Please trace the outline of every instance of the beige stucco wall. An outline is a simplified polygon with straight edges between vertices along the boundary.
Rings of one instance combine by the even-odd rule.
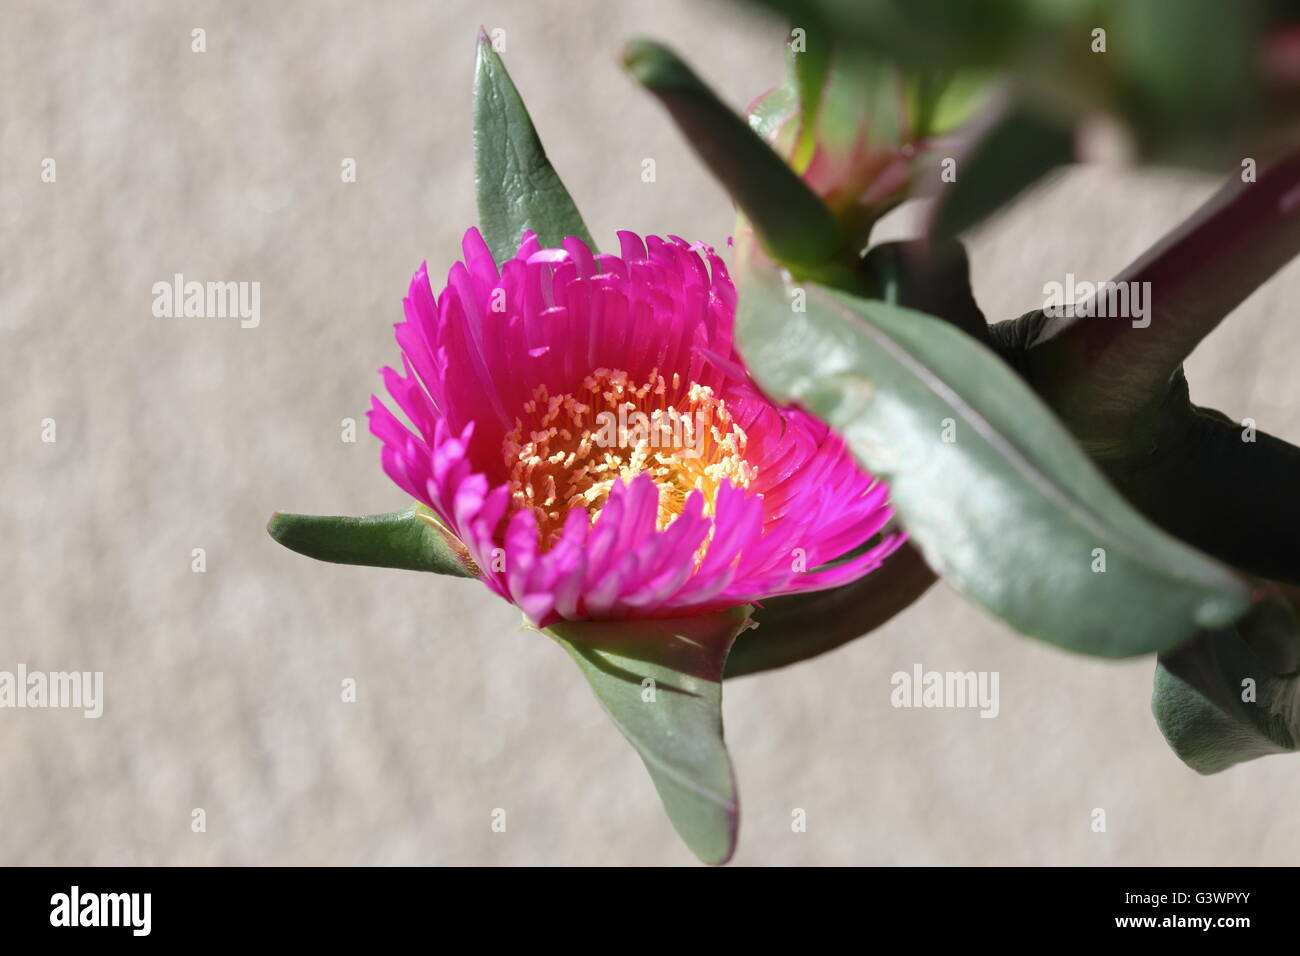
[[[556,164],[602,243],[623,227],[723,243],[731,208],[659,110],[615,65],[621,39],[642,32],[672,41],[737,106],[778,80],[782,28],[730,5],[689,0],[492,2],[8,2],[0,43],[0,669],[103,670],[107,687],[102,719],[61,711],[0,711],[0,864],[259,863],[689,864],[642,769],[559,648],[519,627],[520,614],[471,581],[315,563],[278,548],[262,530],[273,509],[362,514],[401,506],[404,497],[383,475],[362,418],[380,366],[396,359],[391,332],[409,276],[423,258],[441,275],[473,217],[469,110],[475,28],[505,27],[508,62]],[[1300,758],[1273,757],[1203,780],[1168,752],[1148,712],[1152,663],[1084,660],[1013,635],[942,586],[874,636],[794,668],[727,684],[724,712],[744,803],[739,863],[1285,864],[1300,858]],[[977,295],[991,317],[1011,317],[1039,304],[1047,278],[1108,276],[1200,201],[1213,183],[1183,174],[1072,172],[971,237]],[[1189,368],[1196,398],[1300,441],[1291,312],[1300,277],[1293,266],[1268,285],[1203,346]],[[929,669],[1000,671],[1001,715],[891,708],[889,675],[917,663]],[[180,271],[189,278],[261,282],[261,323],[153,318],[151,285]],[[339,441],[344,417],[363,422],[356,444]],[[359,182],[340,182],[342,158],[357,159]],[[207,29],[207,53],[190,52],[192,28]],[[57,160],[57,183],[40,182],[42,158]],[[807,810],[807,833],[791,833],[791,809]],[[358,702],[340,702],[342,679],[357,680]],[[191,572],[192,548],[206,549],[207,573]],[[1090,812],[1107,810],[1108,832],[1092,833]],[[207,833],[191,833],[191,810],[206,810]],[[508,810],[507,833],[489,829],[496,807]],[[40,441],[43,418],[57,420],[57,442]],[[644,157],[657,160],[657,182],[640,181]]]

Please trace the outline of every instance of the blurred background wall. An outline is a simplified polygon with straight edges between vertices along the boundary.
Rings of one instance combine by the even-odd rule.
[[[738,108],[780,80],[783,25],[731,4],[696,0],[479,2],[4,2],[0,45],[0,669],[104,671],[106,704],[99,721],[64,710],[0,710],[0,864],[690,864],[643,770],[560,649],[520,627],[520,614],[473,582],[313,562],[280,549],[262,530],[272,510],[365,514],[403,506],[405,496],[383,476],[363,418],[379,367],[397,360],[391,333],[410,276],[423,258],[442,277],[474,216],[469,113],[476,27],[505,29],[505,57],[554,162],[602,244],[619,228],[725,243],[733,212],[662,113],[616,66],[621,41],[640,32],[671,41]],[[725,717],[744,802],[739,864],[1289,864],[1300,858],[1300,758],[1273,757],[1200,779],[1167,750],[1148,711],[1153,661],[1109,663],[1071,656],[1009,632],[941,586],[873,636],[789,669],[727,683]],[[1045,280],[1108,277],[1207,197],[1215,183],[1186,174],[1101,170],[1068,172],[969,238],[977,297],[992,320],[1039,307]],[[1189,364],[1195,399],[1298,441],[1293,322],[1300,272],[1292,265],[1246,303]],[[929,669],[1000,672],[1001,713],[891,708],[890,675],[918,663]],[[151,286],[180,272],[190,279],[260,282],[261,320],[154,318]],[[807,811],[807,833],[791,832],[792,809]],[[341,441],[342,419],[358,421],[357,442]],[[507,809],[507,832],[491,831],[493,809]],[[1092,809],[1106,809],[1107,832],[1092,832]],[[642,159],[656,160],[657,182],[641,181]],[[206,30],[206,53],[191,52],[193,29]],[[341,701],[342,680],[356,680],[357,702]],[[344,159],[356,160],[357,182],[341,182]],[[193,809],[205,809],[207,832],[191,831]],[[41,182],[44,159],[56,160],[57,181]],[[40,440],[45,418],[56,420],[56,442]],[[192,571],[194,548],[205,550],[206,572]]]

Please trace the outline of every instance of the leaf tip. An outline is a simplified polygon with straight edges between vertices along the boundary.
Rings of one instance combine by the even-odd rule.
[[[634,38],[626,43],[620,57],[623,66],[639,84],[653,91],[688,85],[694,78],[689,68],[670,50],[658,42],[645,38]]]
[[[725,842],[708,849],[690,846],[691,851],[706,865],[715,867],[725,865],[731,861],[738,846],[739,826],[739,806],[734,801],[727,811],[730,819],[730,829],[726,836]]]
[[[492,45],[492,41],[484,26],[480,25],[477,33],[475,45],[476,55],[476,72],[483,70],[494,60],[499,60]]]
[[[282,543],[281,539],[284,533],[284,522],[282,513],[278,511],[274,511],[268,520],[266,526],[267,533],[275,540]]]

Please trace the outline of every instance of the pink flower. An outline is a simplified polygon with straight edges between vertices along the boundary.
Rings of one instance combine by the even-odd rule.
[[[383,443],[382,467],[402,489],[429,507],[465,545],[490,589],[516,604],[540,628],[562,620],[680,616],[755,602],[774,595],[840,586],[874,570],[902,541],[899,535],[878,536],[891,514],[887,487],[859,469],[840,439],[823,423],[801,410],[776,406],[752,382],[732,342],[736,291],[721,260],[707,246],[620,232],[621,256],[593,255],[583,242],[569,237],[560,249],[542,249],[532,232],[500,270],[476,228],[463,237],[464,262],[456,263],[436,300],[424,264],[413,278],[397,333],[405,374],[383,369],[386,387],[415,430],[409,430],[375,397],[370,428]],[[827,568],[868,542],[871,547]]]

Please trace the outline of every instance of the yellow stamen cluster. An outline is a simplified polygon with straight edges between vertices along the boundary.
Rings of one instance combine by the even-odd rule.
[[[515,508],[531,508],[537,519],[544,549],[555,542],[572,507],[585,507],[594,523],[617,481],[629,483],[640,474],[649,474],[659,488],[658,528],[664,529],[681,513],[688,495],[695,489],[703,494],[706,513],[713,513],[719,483],[726,478],[735,486],[749,487],[757,472],[745,459],[746,435],[710,387],[684,382],[675,373],[669,381],[655,371],[644,384],[633,383],[626,372],[601,368],[587,377],[577,392],[551,396],[545,386],[538,387],[502,445]]]

